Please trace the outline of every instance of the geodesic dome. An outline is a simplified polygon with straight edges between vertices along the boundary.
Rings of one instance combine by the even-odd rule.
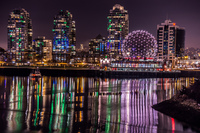
[[[157,42],[154,36],[146,31],[142,30],[135,30],[137,31],[132,31],[132,32],[128,34],[123,42],[122,48],[123,56],[128,57],[155,57],[157,53]]]

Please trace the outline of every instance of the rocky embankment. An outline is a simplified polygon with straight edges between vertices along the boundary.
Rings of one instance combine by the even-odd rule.
[[[188,88],[186,88],[183,86],[179,93],[171,98],[172,99],[167,100],[152,106],[152,108],[178,120],[189,124],[196,128],[196,129],[200,131],[200,80],[196,80],[196,82]]]

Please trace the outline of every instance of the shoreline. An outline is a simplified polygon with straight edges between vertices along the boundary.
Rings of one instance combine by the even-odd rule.
[[[198,131],[200,131],[200,110],[196,110],[196,109],[190,106],[186,106],[181,104],[178,102],[170,100],[167,100],[152,106],[152,108],[164,114],[176,119],[181,122],[183,122],[190,125],[193,128]]]
[[[200,90],[197,89],[200,89],[200,81],[196,81],[195,83],[188,88],[183,87],[183,89],[177,94],[170,99],[159,103],[152,106],[152,108],[164,114],[174,118],[189,125],[197,131],[200,132],[200,105],[198,101],[199,101],[200,96],[199,94]],[[196,97],[199,96],[199,98]]]
[[[83,68],[51,68],[41,67],[39,68],[42,75],[43,76],[62,76],[83,77],[91,77],[110,78],[151,78],[176,78],[181,77],[181,73],[179,72],[148,72],[130,71],[103,71],[95,69]],[[0,75],[9,76],[29,76],[29,75],[33,69],[36,69],[36,67],[0,67]]]
[[[142,71],[102,71],[98,69],[83,68],[77,67],[67,67],[63,68],[55,67],[39,67],[42,76],[50,76],[54,77],[61,76],[84,77],[91,77],[110,78],[116,78],[120,79],[129,78],[170,78],[189,77],[193,77],[200,78],[200,71],[188,71],[172,72],[165,72],[159,71],[161,72]],[[36,69],[36,67],[25,67],[5,66],[0,66],[0,75],[5,76],[29,76],[29,75],[33,69]]]

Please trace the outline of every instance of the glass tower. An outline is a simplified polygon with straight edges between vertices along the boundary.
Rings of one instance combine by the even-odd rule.
[[[108,25],[107,29],[108,33],[108,39],[107,48],[111,55],[112,56],[116,56],[121,55],[122,51],[122,43],[125,38],[126,34],[127,36],[129,32],[129,22],[128,11],[124,9],[124,7],[118,4],[117,3],[114,7],[113,5],[113,9],[111,9],[109,14],[107,18],[108,20]]]
[[[73,21],[72,16],[72,14],[68,11],[67,10],[65,11],[61,10],[54,18],[54,27],[52,31],[53,31],[53,61],[60,62],[69,62],[70,56],[76,55],[75,54],[76,39],[75,35],[76,31],[75,25],[75,21]]]
[[[7,28],[8,36],[8,51],[7,49],[8,55],[8,60],[17,61],[15,62],[22,61],[26,61],[30,59],[31,58],[31,54],[30,54],[33,49],[32,48],[32,21],[31,21],[29,13],[24,9],[22,8],[18,8],[20,9],[15,9],[11,12],[9,16]]]
[[[157,25],[157,34],[158,52],[158,59],[163,59],[168,60],[172,62],[172,61],[175,57],[179,57],[183,56],[185,44],[185,29],[178,26],[170,20],[165,20],[165,23],[161,23],[161,25]]]

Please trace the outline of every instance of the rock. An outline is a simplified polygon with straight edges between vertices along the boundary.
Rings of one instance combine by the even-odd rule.
[[[186,122],[187,123],[191,125],[198,131],[200,131],[200,91],[200,81],[198,80],[192,85],[188,88],[183,87],[178,94],[174,96],[170,99],[157,104],[152,106],[152,108],[172,117],[180,121]]]

